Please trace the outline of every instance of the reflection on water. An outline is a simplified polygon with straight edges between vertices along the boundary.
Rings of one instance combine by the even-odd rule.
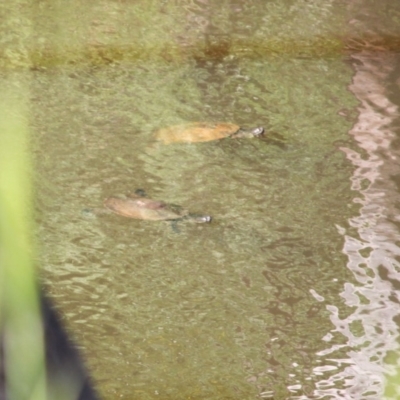
[[[327,32],[343,29],[342,6],[273,2],[241,2],[224,0],[213,6],[209,1],[75,3],[66,11],[43,8],[35,17],[38,31],[35,64],[32,88],[33,127],[40,180],[38,184],[44,280],[72,331],[83,347],[103,398],[177,399],[332,398],[373,398],[382,392],[383,361],[388,350],[395,350],[397,341],[395,279],[397,241],[395,197],[397,193],[394,151],[390,146],[394,138],[387,127],[397,110],[388,102],[384,82],[396,61],[359,55],[353,69],[344,63],[340,54],[328,58],[320,57],[317,37],[325,37],[325,56],[336,47]],[[132,191],[144,187],[150,197],[171,202],[214,217],[212,224],[180,224],[178,233],[166,222],[131,220],[112,214],[86,218],[80,212],[87,207],[100,207],[105,197]],[[267,128],[267,138],[154,146],[154,132],[159,128],[190,121],[228,121],[247,127],[262,125]],[[55,18],[65,44],[61,49],[50,25]],[[351,114],[357,100],[361,102],[357,123],[352,127]]]
[[[353,311],[345,317],[341,317],[339,307],[332,305],[328,306],[335,329],[332,335],[341,334],[347,339],[347,344],[340,349],[341,355],[345,348],[347,358],[337,358],[335,346],[324,352],[330,355],[330,362],[341,371],[317,384],[319,394],[328,394],[333,398],[341,398],[354,392],[354,396],[374,399],[383,396],[384,373],[390,371],[385,363],[394,361],[393,352],[398,351],[399,298],[397,291],[399,287],[398,260],[400,253],[398,243],[400,236],[398,228],[398,186],[393,184],[393,180],[398,174],[399,153],[393,144],[396,140],[395,128],[398,115],[398,106],[389,99],[391,80],[391,75],[399,62],[399,56],[392,53],[382,53],[379,48],[373,48],[352,55],[355,74],[350,89],[360,102],[358,120],[350,132],[366,155],[347,148],[341,148],[356,168],[352,177],[352,188],[361,195],[353,200],[361,205],[360,213],[349,220],[350,225],[353,229],[349,232],[338,226],[339,232],[344,235],[345,242],[343,250],[349,259],[347,266],[354,275],[356,282],[347,282],[341,294],[345,302]],[[341,389],[336,385],[341,382]]]

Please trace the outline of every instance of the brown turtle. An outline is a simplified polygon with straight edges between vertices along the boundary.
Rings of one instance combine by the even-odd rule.
[[[264,128],[260,127],[250,130],[244,130],[238,125],[231,123],[220,123],[198,122],[193,122],[180,125],[176,125],[158,130],[155,134],[157,140],[166,144],[181,142],[186,142],[190,143],[211,141],[229,137],[234,138],[247,138],[260,137],[264,132]]]
[[[204,223],[211,222],[211,216],[193,214],[181,207],[173,204],[169,204],[164,202],[147,198],[142,190],[138,190],[133,194],[128,194],[127,196],[121,197],[113,196],[108,198],[103,202],[106,209],[122,216],[130,218],[156,221],[165,220],[177,221],[182,220],[187,220],[199,223]]]

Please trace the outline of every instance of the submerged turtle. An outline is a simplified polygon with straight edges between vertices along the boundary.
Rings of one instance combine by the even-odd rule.
[[[103,202],[106,209],[122,216],[130,218],[156,221],[165,220],[177,221],[182,220],[187,220],[199,223],[206,223],[211,222],[211,216],[193,214],[178,205],[170,204],[160,201],[147,198],[142,190],[137,190],[134,194],[130,194],[124,197],[119,197],[113,196],[108,198]]]
[[[181,142],[203,142],[216,140],[229,137],[234,138],[247,138],[260,137],[264,132],[264,127],[259,127],[249,130],[244,130],[238,125],[231,123],[220,123],[198,122],[193,122],[185,124],[172,126],[158,130],[155,135],[156,139],[166,144]]]

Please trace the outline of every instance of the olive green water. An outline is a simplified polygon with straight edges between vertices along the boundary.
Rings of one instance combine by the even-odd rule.
[[[331,317],[335,308],[343,319],[352,311],[343,301],[343,290],[356,282],[344,253],[343,229],[357,237],[352,219],[361,209],[350,183],[355,169],[341,148],[362,152],[349,132],[355,122],[357,99],[348,89],[355,71],[346,60],[339,36],[347,32],[354,10],[338,2],[293,2],[185,1],[163,2],[145,0],[132,2],[102,1],[87,3],[76,1],[66,4],[41,2],[32,6],[33,47],[29,58],[33,61],[31,88],[33,142],[38,170],[38,234],[41,243],[43,279],[74,337],[80,344],[99,389],[105,399],[183,399],[338,398],[349,384],[346,366],[355,362],[350,355],[359,347],[340,332],[340,323]],[[143,188],[151,197],[180,204],[195,212],[213,215],[212,224],[178,224],[178,233],[168,223],[132,220],[113,215],[91,215],[82,210],[99,207],[107,196]],[[155,145],[153,135],[158,128],[186,121],[231,121],[247,127],[265,126],[267,134],[262,140],[230,139],[210,143]],[[367,398],[363,387],[350,398]],[[364,335],[356,322],[352,328],[357,336]],[[342,379],[329,379],[343,372]],[[11,64],[20,59],[10,56]]]

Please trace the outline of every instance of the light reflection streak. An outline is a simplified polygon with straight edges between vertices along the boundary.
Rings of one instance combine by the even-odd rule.
[[[400,254],[399,241],[400,235],[395,223],[398,219],[396,205],[399,193],[390,176],[399,173],[398,163],[399,155],[391,145],[396,136],[390,128],[398,116],[398,107],[389,100],[387,91],[389,75],[394,69],[396,59],[394,55],[380,51],[364,51],[352,56],[355,73],[349,89],[360,102],[358,119],[350,132],[361,149],[360,153],[348,148],[340,148],[355,167],[351,188],[361,194],[355,201],[361,205],[359,214],[349,220],[350,230],[357,232],[356,236],[339,226],[337,231],[345,237],[343,251],[348,257],[347,267],[353,272],[357,284],[346,283],[341,294],[345,304],[352,309],[350,315],[340,318],[341,310],[332,305],[328,306],[331,320],[335,328],[332,332],[333,336],[340,334],[347,338],[347,343],[343,346],[332,345],[329,349],[319,352],[319,356],[332,355],[324,361],[336,365],[340,371],[316,383],[315,397],[320,398],[355,399],[372,399],[383,398],[385,375],[389,370],[385,363],[385,358],[390,352],[398,350],[398,326],[395,321],[399,313],[399,296],[396,291],[400,286],[397,258]],[[332,357],[337,350],[343,356],[344,348],[349,359]],[[319,375],[321,371],[321,366],[314,369],[314,374]]]

